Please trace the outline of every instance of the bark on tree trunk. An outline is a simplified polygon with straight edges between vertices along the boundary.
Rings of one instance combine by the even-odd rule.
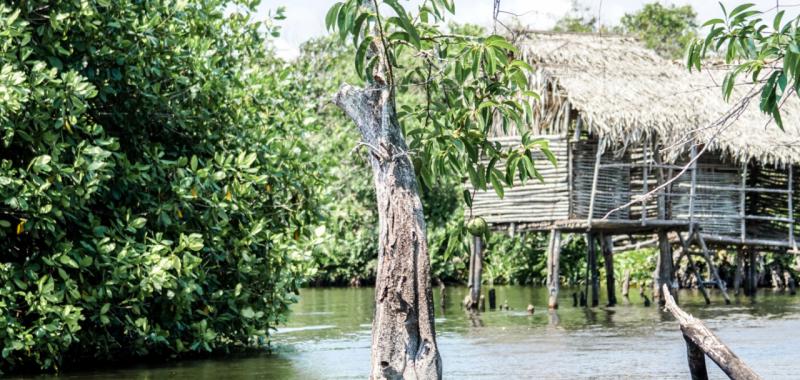
[[[378,260],[375,294],[375,309],[372,330],[371,379],[440,379],[442,375],[442,364],[435,338],[434,313],[430,275],[430,267],[425,224],[415,173],[395,112],[393,94],[381,73],[376,71],[374,81],[364,90],[343,84],[333,100],[355,123],[362,137],[361,143],[369,149],[369,155],[374,177],[380,226]],[[380,51],[373,46],[372,52]]]

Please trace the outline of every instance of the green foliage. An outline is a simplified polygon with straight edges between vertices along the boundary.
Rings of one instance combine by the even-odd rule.
[[[667,58],[680,58],[686,50],[687,46],[696,38],[697,28],[696,13],[690,5],[678,6],[673,5],[665,6],[659,3],[645,4],[643,8],[633,13],[624,15],[620,22],[620,31],[627,34],[632,34],[644,42],[647,47],[655,50],[661,55]]]
[[[800,86],[800,31],[798,27],[800,21],[798,17],[784,21],[785,11],[779,11],[769,22],[762,19],[763,13],[753,8],[754,4],[746,3],[733,8],[730,12],[720,3],[724,17],[708,20],[702,27],[709,27],[709,33],[705,38],[695,40],[686,51],[687,65],[690,70],[701,70],[704,58],[712,52],[724,56],[725,63],[732,66],[722,82],[722,95],[726,100],[730,98],[737,83],[744,74],[746,82],[759,84],[761,86],[759,107],[761,111],[772,116],[778,126],[783,128],[780,110],[781,105],[787,97],[794,95]]]
[[[308,242],[307,225],[316,219],[314,160],[297,129],[314,111],[295,73],[265,51],[263,33],[278,33],[273,24],[252,22],[247,13],[226,14],[228,2],[32,1],[0,6],[0,133],[3,142],[0,151],[0,318],[0,371],[25,367],[58,368],[76,359],[104,360],[147,355],[172,356],[248,346],[266,338],[269,329],[284,318],[298,281],[294,269]]]
[[[442,178],[460,177],[465,173],[476,188],[486,190],[490,185],[502,198],[504,186],[510,186],[516,176],[522,181],[539,177],[531,153],[537,149],[549,153],[546,141],[531,139],[526,133],[520,146],[504,151],[498,143],[489,141],[488,135],[495,122],[504,130],[531,123],[530,99],[538,96],[528,90],[527,73],[532,69],[528,64],[515,58],[517,49],[501,36],[478,37],[446,33],[441,30],[445,15],[454,12],[454,4],[448,0],[426,0],[419,5],[415,14],[411,14],[396,0],[384,0],[375,4],[384,4],[394,12],[390,18],[380,14],[374,6],[362,6],[361,0],[348,0],[334,5],[327,14],[326,25],[337,32],[342,42],[351,37],[356,51],[354,64],[357,74],[367,82],[374,82],[373,72],[375,68],[385,68],[388,74],[387,81],[401,101],[404,95],[415,96],[425,100],[420,102],[399,102],[398,115],[409,143],[411,158],[423,186],[432,187]],[[508,170],[504,173],[496,168],[498,160],[505,160]],[[371,47],[382,50],[379,55],[371,51]],[[489,159],[486,165],[481,159]]]
[[[377,259],[377,214],[375,210],[375,196],[370,170],[363,156],[353,151],[359,142],[349,122],[340,111],[327,100],[343,81],[355,81],[357,77],[351,63],[354,49],[329,36],[309,40],[301,46],[301,54],[295,63],[299,79],[317,109],[315,117],[317,121],[311,124],[306,136],[309,145],[315,147],[316,161],[320,166],[321,175],[317,192],[323,217],[320,227],[316,229],[312,253],[312,260],[305,262],[305,276],[310,285],[336,285],[372,281]]]

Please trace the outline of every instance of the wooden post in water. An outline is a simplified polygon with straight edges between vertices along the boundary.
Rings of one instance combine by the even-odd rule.
[[[688,249],[690,248],[686,241],[683,237],[680,232],[678,234],[680,242],[689,262],[690,271],[691,270],[695,276],[699,289],[703,295],[706,303],[708,306],[710,303],[710,298],[707,291],[705,287],[703,278],[693,260],[691,256],[691,251]]]
[[[696,350],[700,350],[719,366],[719,367],[729,378],[739,380],[756,380],[762,378],[757,374],[733,352],[700,320],[695,318],[679,308],[669,293],[668,289],[664,287],[663,292],[665,299],[665,309],[671,313],[677,320],[684,337],[687,342],[687,355],[689,359],[689,364],[693,379],[708,379],[705,369],[705,362],[701,366]]]
[[[615,306],[617,302],[615,291],[615,281],[613,261],[613,246],[612,235],[607,235],[603,234],[601,237],[601,247],[604,258],[604,265],[606,273],[607,298],[608,302],[608,306]]]
[[[496,292],[494,288],[493,288],[488,291],[489,306],[490,310],[495,310],[496,308]]]
[[[623,276],[622,287],[622,295],[626,304],[630,304],[629,298],[630,276],[631,278],[630,268],[626,269]]]
[[[659,305],[663,306],[666,298],[660,293],[665,287],[665,284],[673,296],[676,295],[673,285],[673,266],[671,249],[671,245],[667,235],[667,231],[662,229],[658,231],[659,249],[659,257],[654,275],[654,281],[653,296],[658,299]]]
[[[748,251],[747,279],[747,296],[755,296],[757,292],[756,273],[756,252],[751,246]]]
[[[587,233],[588,255],[588,261],[587,261],[589,273],[589,281],[591,284],[591,306],[595,307],[599,305],[599,284],[596,249],[595,234],[593,233]]]
[[[708,380],[708,374],[705,361],[705,355],[700,347],[695,344],[690,338],[685,335],[683,335],[687,348],[687,356],[692,380]]]
[[[478,309],[481,293],[482,272],[483,250],[483,241],[481,236],[474,236],[473,240],[470,265],[471,271],[469,281],[471,285],[470,290],[470,297],[471,303],[470,308],[474,309]]]
[[[553,309],[558,309],[558,297],[560,282],[560,245],[561,235],[560,231],[554,229],[550,231],[549,244],[547,254],[547,286],[549,294],[548,304],[548,308]]]
[[[736,265],[734,279],[734,292],[735,296],[739,296],[742,283],[743,276],[744,270],[744,258],[745,254],[743,251],[743,246],[739,246],[736,253]]]
[[[706,244],[700,232],[696,230],[695,233],[696,238],[702,250],[703,255],[716,282],[722,294],[726,304],[730,304],[731,302],[729,297],[727,291],[725,283],[721,278],[716,267],[713,262]]]

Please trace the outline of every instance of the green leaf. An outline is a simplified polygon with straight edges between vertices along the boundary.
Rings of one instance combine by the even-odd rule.
[[[356,52],[355,59],[356,72],[362,79],[366,79],[369,77],[369,73],[365,71],[364,67],[366,54],[371,43],[371,39],[366,37],[360,44]]]
[[[492,187],[500,199],[504,198],[504,191],[503,186],[498,177],[493,171],[489,176],[492,186]]]
[[[466,205],[471,208],[472,206],[472,196],[470,191],[465,189],[462,194]]]
[[[325,22],[327,30],[331,31],[335,27],[339,12],[343,4],[341,2],[337,2],[329,9],[327,13],[325,18]]]

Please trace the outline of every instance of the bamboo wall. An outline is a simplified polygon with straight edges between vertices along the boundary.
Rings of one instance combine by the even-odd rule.
[[[567,219],[569,208],[568,165],[567,141],[565,136],[538,136],[545,138],[549,141],[551,151],[557,157],[557,164],[554,168],[540,152],[534,152],[534,161],[537,169],[544,179],[544,184],[535,179],[529,179],[524,186],[516,179],[513,187],[505,188],[503,200],[499,198],[490,186],[489,191],[476,191],[472,209],[473,215],[482,217],[489,223],[499,224],[512,223],[529,223],[548,222]],[[519,137],[503,137],[495,139],[506,148],[520,143]],[[499,161],[497,167],[501,172],[505,172],[505,165]],[[467,189],[472,191],[471,187],[467,184]]]
[[[571,219],[587,219],[589,215],[595,165],[598,146],[596,140],[581,140],[571,144],[573,161],[573,173],[572,210]],[[602,218],[610,211],[630,201],[631,180],[630,167],[610,167],[600,169],[598,173],[597,185],[592,216],[597,219]],[[601,159],[602,164],[624,164],[630,161],[630,156],[626,153],[618,157],[612,152],[607,151],[602,154]],[[611,214],[608,219],[613,220],[619,220],[630,219],[630,210],[626,209]]]
[[[697,163],[696,186],[693,208],[693,219],[689,216],[690,208],[691,177],[688,173],[677,180],[672,190],[671,198],[673,218],[681,220],[693,220],[703,229],[704,233],[718,235],[737,236],[740,229],[742,208],[739,189],[741,180],[740,170],[734,165],[730,163],[725,163],[716,155],[708,153],[701,155]]]

